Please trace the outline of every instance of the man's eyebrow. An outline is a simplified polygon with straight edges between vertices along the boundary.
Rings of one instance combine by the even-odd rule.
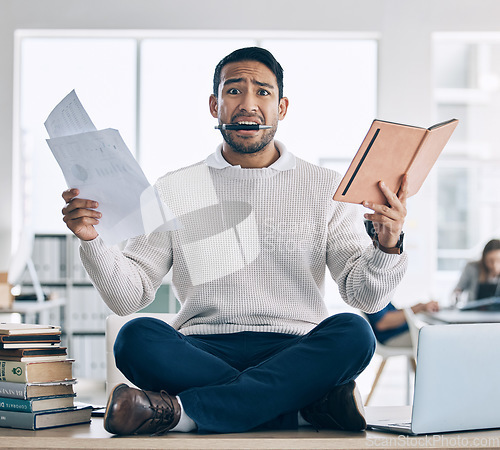
[[[233,84],[241,83],[245,79],[241,78],[230,78],[226,80],[225,80],[223,84],[225,86]],[[261,87],[265,87],[271,90],[273,90],[276,88],[271,84],[267,83],[258,81],[256,80],[252,80],[252,83]]]
[[[226,80],[225,80],[223,84],[225,86],[231,84],[235,84],[239,83],[243,81],[243,78],[230,78]]]
[[[257,80],[253,80],[253,83],[259,86],[264,87],[265,87],[271,90],[275,89],[275,86],[272,85],[268,83],[256,81]]]

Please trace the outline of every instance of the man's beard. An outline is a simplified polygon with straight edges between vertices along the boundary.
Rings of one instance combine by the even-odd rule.
[[[242,154],[251,154],[256,153],[264,149],[273,139],[278,128],[274,127],[270,129],[262,130],[262,137],[256,142],[252,142],[246,143],[245,138],[239,137],[239,140],[237,141],[230,136],[234,131],[221,130],[222,135],[227,144],[232,148],[234,152]]]

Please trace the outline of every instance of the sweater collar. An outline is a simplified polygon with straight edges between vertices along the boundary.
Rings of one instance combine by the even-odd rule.
[[[272,169],[278,171],[285,171],[295,169],[296,165],[296,159],[294,155],[287,150],[284,144],[278,141],[275,141],[275,145],[280,153],[280,158],[266,169]],[[208,156],[205,161],[205,164],[210,167],[217,169],[223,169],[228,167],[241,168],[241,165],[233,166],[226,161],[222,154],[222,143],[217,148],[215,152]]]

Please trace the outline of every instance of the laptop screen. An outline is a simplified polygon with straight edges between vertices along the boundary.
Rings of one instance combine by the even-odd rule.
[[[425,326],[420,330],[419,339],[412,420],[412,431],[416,433],[425,433],[494,428],[500,427],[500,390],[498,386],[498,376],[500,369],[500,323],[488,324],[437,325]]]

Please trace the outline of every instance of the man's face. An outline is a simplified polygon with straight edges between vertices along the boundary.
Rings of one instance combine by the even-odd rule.
[[[285,98],[279,99],[278,87],[276,78],[272,71],[263,64],[256,61],[242,61],[228,64],[222,68],[217,99],[213,94],[210,98],[210,106],[211,114],[219,120],[219,124],[246,122],[271,125],[272,129],[258,130],[221,130],[223,138],[233,151],[240,153],[255,153],[264,149],[272,142],[277,129],[278,121],[284,119],[289,101]]]

